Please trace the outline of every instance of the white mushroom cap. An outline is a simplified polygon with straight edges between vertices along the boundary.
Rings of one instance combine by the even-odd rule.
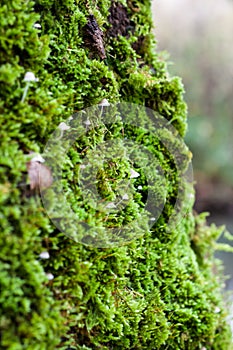
[[[124,194],[122,197],[123,200],[128,200],[129,198],[128,194]]]
[[[136,178],[140,176],[140,174],[133,169],[130,169],[130,178]]]
[[[91,124],[91,122],[88,118],[85,122],[84,120],[84,124],[87,126],[90,126]]]
[[[102,99],[99,103],[100,106],[110,106],[110,104],[107,99],[103,98],[105,99]]]
[[[27,82],[31,82],[32,81],[36,82],[40,80],[39,79],[35,77],[34,73],[32,72],[26,72],[26,73],[23,80]]]
[[[41,28],[41,25],[39,23],[35,23],[33,26],[34,28],[39,29]]]
[[[59,129],[64,131],[65,130],[69,130],[70,129],[70,125],[69,127],[65,122],[61,122],[58,127]]]
[[[53,280],[54,279],[54,275],[51,273],[47,273],[46,275],[48,279],[49,280]]]
[[[113,202],[109,202],[106,206],[105,208],[111,209],[112,208],[116,208],[116,206]]]
[[[43,251],[45,252],[40,253],[39,257],[42,259],[49,259],[50,257],[49,253],[47,251]]]

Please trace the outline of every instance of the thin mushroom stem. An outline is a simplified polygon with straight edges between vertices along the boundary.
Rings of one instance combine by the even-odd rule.
[[[27,95],[30,84],[29,80],[26,84],[25,88],[24,89],[23,95],[21,101],[22,102],[24,102]]]

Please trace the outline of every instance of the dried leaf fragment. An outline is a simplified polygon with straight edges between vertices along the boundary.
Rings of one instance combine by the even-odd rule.
[[[47,188],[51,186],[53,182],[52,174],[50,169],[46,166],[37,161],[32,161],[31,159],[31,161],[27,163],[27,167],[29,180],[30,184],[30,190],[42,190]]]

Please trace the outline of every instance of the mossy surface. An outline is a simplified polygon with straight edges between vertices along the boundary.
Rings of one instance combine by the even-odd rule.
[[[128,245],[112,248],[94,248],[75,242],[57,230],[49,219],[37,193],[30,191],[27,170],[28,155],[32,152],[43,154],[44,147],[54,129],[71,115],[87,107],[98,104],[103,99],[113,102],[125,101],[151,108],[168,120],[177,129],[177,135],[184,136],[186,129],[186,106],[183,100],[183,87],[179,78],[168,76],[165,62],[157,55],[151,28],[150,1],[121,2],[101,1],[48,0],[28,1],[17,0],[3,1],[0,10],[1,31],[0,82],[1,153],[0,186],[1,224],[0,245],[1,269],[0,309],[1,349],[13,350],[94,349],[191,349],[217,349],[228,350],[232,348],[230,329],[226,322],[227,311],[222,298],[223,283],[219,262],[214,259],[215,242],[221,231],[214,226],[206,227],[204,215],[196,216],[192,211],[193,203],[192,186],[184,181],[182,185],[186,190],[179,216],[184,218],[174,230],[166,231],[166,225],[173,208],[173,201],[177,194],[177,174],[172,158],[157,138],[142,129],[135,130],[125,126],[125,135],[140,142],[151,150],[159,160],[168,180],[167,190],[168,196],[163,212],[154,226]],[[83,152],[87,147],[94,149],[98,142],[106,137],[113,139],[119,136],[123,126],[116,124],[110,129],[97,128],[74,144],[67,154],[62,176],[63,187],[77,215],[85,215],[97,226],[100,219],[80,197],[80,189],[75,182],[76,165],[82,162]],[[99,192],[111,200],[115,197],[114,183],[108,183],[108,178],[114,177],[119,183],[129,173],[130,167],[127,157],[115,157],[114,166],[101,168],[98,175]],[[147,189],[147,183],[141,170],[140,180],[134,180],[135,187],[142,186],[143,190],[135,193],[125,214],[119,217],[118,225],[140,215]],[[88,19],[92,14],[103,37],[98,34],[94,46],[90,46],[87,30]],[[39,80],[31,82],[26,97],[22,99],[25,87],[24,74],[32,71]],[[187,168],[190,157],[189,151],[185,150],[180,153]],[[40,254],[45,251],[49,252],[49,259],[40,259]],[[154,191],[163,191],[163,187],[155,184]],[[106,59],[99,47],[100,43],[104,48]],[[111,225],[115,218],[110,218],[106,225]],[[52,274],[54,279],[48,280],[48,274]]]

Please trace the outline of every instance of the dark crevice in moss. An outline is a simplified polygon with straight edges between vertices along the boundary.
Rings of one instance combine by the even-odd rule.
[[[113,1],[109,10],[110,13],[108,17],[108,24],[109,22],[108,28],[106,33],[107,37],[112,39],[112,38],[120,36],[124,36],[128,37],[134,30],[135,28],[135,24],[130,19],[130,17],[128,13],[128,9],[124,5],[119,2],[117,2]]]

